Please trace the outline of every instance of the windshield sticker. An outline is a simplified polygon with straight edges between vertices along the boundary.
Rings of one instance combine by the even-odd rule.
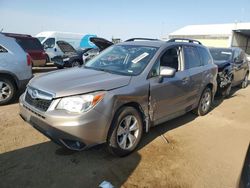
[[[221,54],[225,54],[230,55],[233,53],[229,52],[221,52]]]
[[[137,63],[149,55],[149,53],[145,52],[144,53],[132,60],[132,63],[136,64]]]

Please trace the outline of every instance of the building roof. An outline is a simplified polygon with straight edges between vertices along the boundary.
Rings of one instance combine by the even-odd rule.
[[[209,36],[213,35],[220,36],[229,36],[231,35],[233,30],[250,30],[250,23],[231,23],[227,24],[217,24],[199,25],[189,25],[179,29],[162,37],[164,39],[168,39],[169,37],[188,36]]]

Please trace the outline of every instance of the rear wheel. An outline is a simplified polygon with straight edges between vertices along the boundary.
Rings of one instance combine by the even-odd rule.
[[[135,108],[131,107],[125,107],[121,109],[120,109],[115,117],[110,129],[108,138],[107,142],[108,148],[111,153],[121,157],[127,155],[133,151],[138,145],[141,139],[143,130],[143,125],[141,116],[137,110]]]
[[[246,88],[248,85],[248,81],[249,73],[245,73],[247,74],[245,75],[244,79],[241,84],[241,88]]]
[[[50,59],[48,55],[46,55],[46,63],[45,64],[49,63],[50,61]]]
[[[0,105],[4,105],[10,103],[14,98],[16,93],[16,89],[15,85],[12,80],[5,78],[0,78]]]
[[[202,116],[206,115],[209,111],[211,106],[212,100],[212,92],[210,88],[208,86],[203,92],[202,94],[197,108],[193,110],[193,114],[194,113],[197,115]]]
[[[72,67],[80,67],[81,65],[81,63],[77,61],[73,61],[72,63]]]
[[[65,67],[58,65],[57,66],[58,69],[63,69]]]

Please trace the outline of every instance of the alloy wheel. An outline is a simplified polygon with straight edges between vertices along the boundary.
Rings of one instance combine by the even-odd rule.
[[[139,134],[139,128],[138,121],[135,116],[131,115],[127,115],[129,116],[124,117],[121,121],[117,130],[117,142],[120,147],[125,150],[132,148],[136,142],[138,138]]]
[[[75,67],[80,66],[80,63],[77,61],[76,61],[72,63],[72,67]]]
[[[0,101],[2,101],[7,100],[11,95],[11,91],[12,93],[10,85],[7,83],[3,81],[0,81]]]
[[[201,108],[203,112],[207,112],[209,110],[211,103],[211,93],[208,91],[206,91],[203,96],[201,100]]]

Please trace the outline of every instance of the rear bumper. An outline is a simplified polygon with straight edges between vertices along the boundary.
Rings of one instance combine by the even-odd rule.
[[[46,64],[46,59],[37,60],[33,60],[32,58],[32,62],[33,66],[45,66]]]
[[[24,120],[30,124],[39,131],[46,136],[56,143],[65,146],[70,149],[75,150],[80,150],[94,145],[99,144],[106,142],[107,131],[109,127],[108,124],[108,118],[102,114],[98,112],[93,109],[86,113],[81,115],[76,115],[70,114],[64,111],[55,110],[44,112],[35,109],[24,101],[24,94],[20,98],[20,115]]]

